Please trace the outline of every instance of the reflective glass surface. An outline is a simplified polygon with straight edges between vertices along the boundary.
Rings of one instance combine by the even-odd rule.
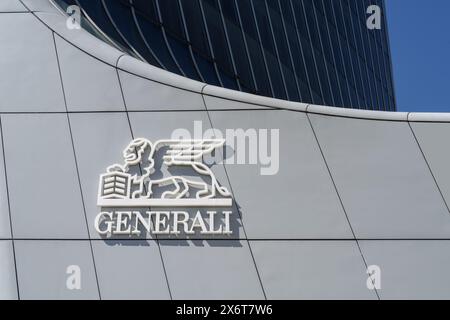
[[[84,15],[114,43],[139,58],[153,65],[184,76],[210,84],[261,95],[299,102],[354,108],[395,111],[396,107],[392,76],[389,44],[386,21],[383,13],[385,9],[383,0],[216,0],[57,0],[61,4],[75,4],[82,7]],[[367,28],[367,8],[374,4],[381,7],[382,30]]]

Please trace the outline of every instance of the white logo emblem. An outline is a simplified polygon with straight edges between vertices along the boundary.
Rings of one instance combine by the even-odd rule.
[[[128,145],[123,152],[124,164],[115,164],[107,168],[107,173],[100,175],[98,199],[97,204],[101,207],[224,207],[232,207],[231,193],[224,187],[220,186],[213,172],[203,161],[203,157],[211,153],[216,149],[224,146],[225,140],[221,139],[199,140],[160,140],[154,143],[147,139],[137,138]],[[172,175],[168,176],[162,172],[169,173],[176,170],[184,172],[192,171],[188,178],[181,175]]]

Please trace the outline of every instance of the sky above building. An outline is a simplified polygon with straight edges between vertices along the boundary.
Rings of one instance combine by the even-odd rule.
[[[398,111],[431,112],[450,112],[450,0],[434,0],[430,1],[420,0],[386,0],[387,14],[389,29],[394,75]]]

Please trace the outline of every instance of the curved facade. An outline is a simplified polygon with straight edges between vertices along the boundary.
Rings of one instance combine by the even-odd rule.
[[[390,55],[386,21],[383,16],[381,30],[369,30],[366,26],[366,9],[373,3],[383,8],[383,1],[281,0],[199,0],[116,0],[110,1],[62,0],[63,8],[73,3],[83,8],[85,16],[117,44],[132,54],[153,65],[186,77],[213,85],[255,94],[287,100],[324,105],[378,110],[395,111],[396,107],[392,78]]]
[[[450,213],[448,207],[450,199],[450,153],[447,147],[450,130],[450,115],[443,114],[398,113],[344,109],[278,100],[221,88],[179,76],[143,62],[101,41],[84,30],[68,29],[66,16],[45,0],[11,0],[0,2],[0,43],[7,45],[0,52],[0,245],[0,297],[4,299],[277,299],[450,299]],[[153,141],[167,138],[177,128],[195,131],[196,122],[204,128],[279,130],[279,169],[276,174],[262,175],[261,170],[266,164],[213,164],[211,168],[220,183],[232,192],[231,235],[125,236],[101,236],[95,228],[95,219],[101,209],[97,204],[99,177],[107,167],[122,160],[122,151],[135,137],[145,137]],[[377,289],[369,288],[367,271],[375,266],[381,270],[381,286]],[[71,287],[66,279],[81,270],[81,288]]]

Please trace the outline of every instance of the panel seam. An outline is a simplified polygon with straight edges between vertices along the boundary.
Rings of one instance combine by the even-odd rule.
[[[351,223],[349,217],[347,213],[341,196],[339,192],[330,168],[324,154],[323,150],[321,146],[317,135],[312,124],[312,122],[308,114],[306,114],[307,119],[310,126],[318,147],[325,165],[332,183],[341,206],[346,218],[352,234],[353,234],[354,240],[355,241],[361,257],[366,268],[366,274],[368,269],[368,264],[362,250],[361,246]],[[378,299],[381,300],[378,290],[374,287],[374,291]],[[370,274],[369,277],[373,285],[375,285],[374,281]]]
[[[13,226],[11,209],[10,200],[8,180],[7,173],[6,157],[4,140],[3,129],[3,116],[0,116],[0,133],[2,145],[3,160],[3,164],[5,173],[6,193],[8,206],[9,216],[11,239],[13,255],[14,267],[15,269],[16,287],[18,298],[19,301],[20,299],[20,293],[17,268],[17,263],[15,245],[15,240],[13,230]]]
[[[448,213],[450,214],[450,208],[439,185],[435,175],[434,174],[430,164],[426,157],[425,153],[422,148],[416,135],[412,127],[410,122],[408,120],[408,125],[410,129],[415,141],[424,160],[431,175],[434,182],[443,201]]]
[[[61,67],[60,62],[59,55],[56,42],[55,34],[56,33],[52,32],[53,41],[60,79],[61,87],[63,95],[66,112],[66,117],[70,136],[76,171],[81,200],[87,231],[92,259],[93,265],[96,281],[97,289],[100,301],[102,299],[101,294],[98,276],[93,247],[91,240],[90,232],[89,227],[89,222],[87,216],[86,208],[84,200],[84,196],[81,181],[77,157],[75,147],[73,135],[70,118],[68,111],[68,107],[67,102],[65,89],[63,80]]]
[[[251,245],[250,240],[248,239],[243,220],[241,212],[237,205],[235,205],[236,208],[240,218],[243,231],[245,239],[239,239],[236,241],[246,241],[249,248],[249,250],[255,269],[263,294],[265,300],[267,300],[267,296],[262,280],[260,273],[257,266],[256,261]],[[236,204],[236,200],[235,195],[228,172],[226,168],[225,164],[222,164],[224,171],[234,199],[235,204]],[[214,126],[203,94],[202,93],[202,97],[206,112],[207,115],[210,123],[211,128],[214,129]]]

